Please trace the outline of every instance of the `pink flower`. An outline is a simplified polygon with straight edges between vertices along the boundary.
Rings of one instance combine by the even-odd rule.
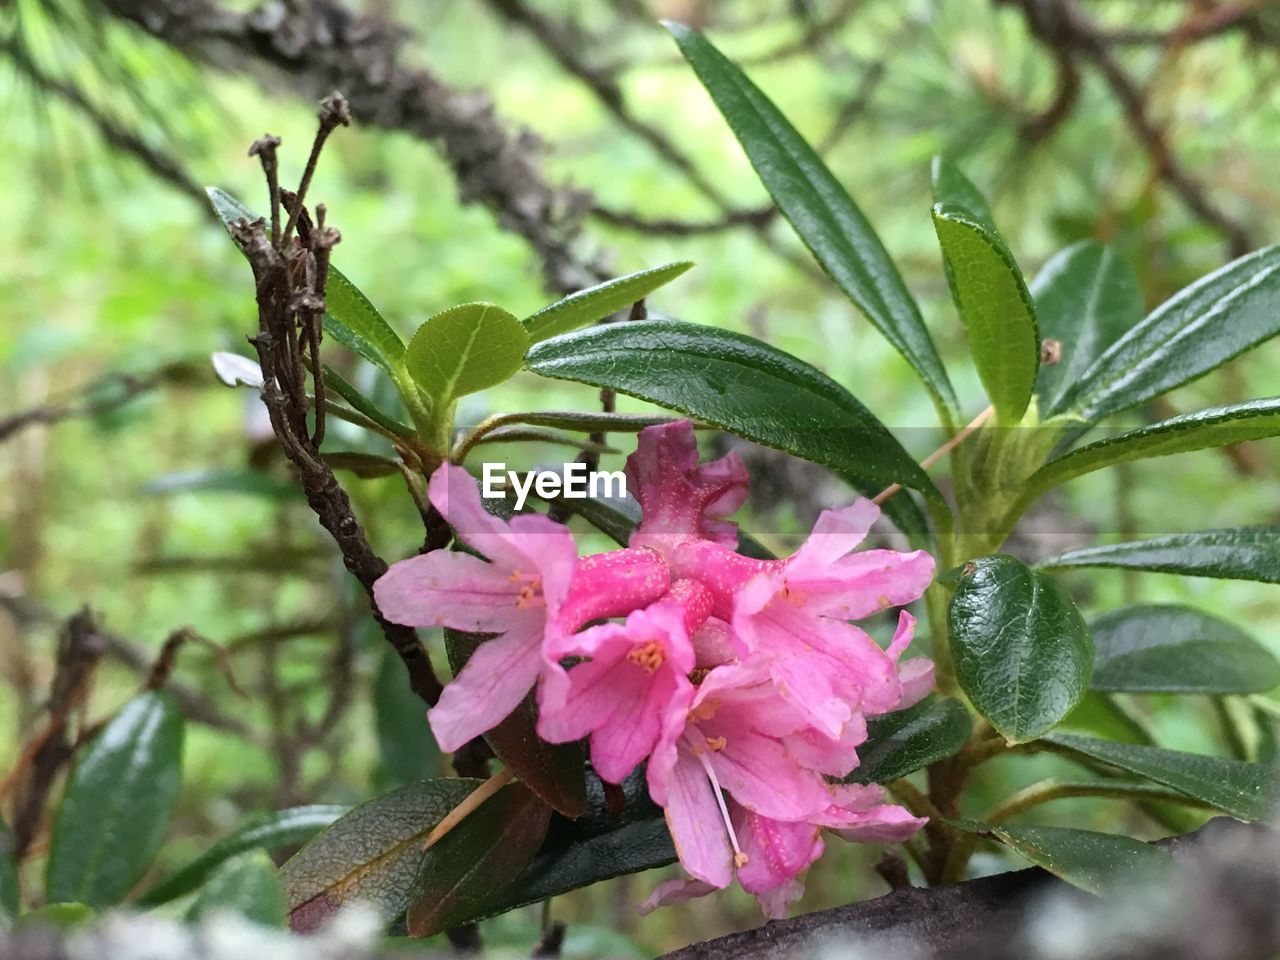
[[[747,495],[748,475],[739,457],[733,452],[718,460],[700,465],[693,427],[688,420],[647,427],[639,433],[636,452],[627,458],[626,471],[631,492],[641,505],[643,519],[629,541],[630,547],[647,546],[667,555],[683,542],[702,540],[733,548],[737,543],[737,525],[724,519],[740,508]]]
[[[531,690],[548,663],[543,653],[544,640],[576,630],[593,619],[620,615],[663,594],[670,583],[666,567],[652,551],[619,551],[580,561],[569,529],[541,515],[518,515],[506,521],[485,511],[475,480],[462,467],[445,464],[433,474],[428,490],[432,502],[454,529],[458,540],[482,554],[485,560],[464,552],[439,550],[396,563],[375,583],[375,598],[383,615],[394,622],[420,627],[441,626],[467,632],[497,635],[479,646],[427,715],[442,750],[452,751],[501,722]]]

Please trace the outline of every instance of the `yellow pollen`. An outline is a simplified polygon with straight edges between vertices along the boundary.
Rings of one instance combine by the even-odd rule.
[[[709,749],[714,752],[718,752],[724,749],[727,744],[727,739],[723,736],[719,736],[714,738],[706,738],[706,744]]]
[[[661,644],[656,641],[649,641],[644,644],[631,650],[627,655],[628,660],[644,669],[647,673],[652,674],[665,662],[665,652]]]
[[[805,606],[807,599],[807,594],[801,590],[795,590],[784,584],[778,595],[786,602],[797,608]]]
[[[742,868],[749,862],[749,857],[745,852],[739,851],[734,856],[735,867]]]
[[[718,708],[719,701],[713,699],[709,699],[699,704],[689,711],[689,719],[694,722],[699,722],[710,719],[714,716]]]

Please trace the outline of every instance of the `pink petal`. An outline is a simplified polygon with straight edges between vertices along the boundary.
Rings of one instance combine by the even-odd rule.
[[[638,913],[643,916],[651,913],[659,907],[672,905],[708,895],[720,888],[702,881],[679,877],[659,883],[648,897],[637,908]]]
[[[522,514],[512,518],[509,524],[510,536],[509,542],[525,559],[524,572],[537,571],[541,581],[541,590],[548,608],[552,615],[566,602],[578,564],[577,547],[571,532],[564,526],[540,514]]]
[[[673,769],[665,804],[666,819],[682,866],[693,877],[717,888],[727,887],[732,879],[732,851],[722,816],[710,782],[700,764],[682,754]]]
[[[568,635],[594,620],[624,616],[661,598],[670,588],[671,579],[667,565],[657,553],[646,548],[628,548],[585,557],[578,560],[572,584],[557,617],[560,628]]]
[[[542,631],[540,623],[524,624],[501,636],[482,643],[455,678],[446,686],[437,704],[427,712],[430,724],[442,751],[453,752],[472,739],[496,726],[516,708],[535,683],[542,664],[540,653]]]
[[[817,827],[805,821],[783,821],[767,818],[735,805],[733,821],[742,850],[747,856],[746,863],[738,868],[737,876],[742,887],[759,898],[766,915],[776,919],[786,915],[788,903],[799,897],[804,889],[798,878],[821,856],[824,846]]]
[[[709,668],[730,662],[748,654],[748,648],[732,631],[728,623],[722,620],[710,618],[696,631],[692,638],[697,667]]]
[[[694,540],[682,545],[670,558],[673,577],[697,579],[713,596],[712,616],[728,621],[733,617],[742,586],[762,572],[782,569],[782,561],[764,561],[746,557],[718,544],[705,540]]]
[[[445,626],[469,632],[488,633],[503,632],[531,614],[541,616],[541,611],[523,610],[517,606],[520,584],[514,583],[505,569],[465,553],[440,550],[394,563],[374,585],[375,600],[381,613],[392,622],[418,627]]]
[[[765,816],[788,820],[806,818],[825,808],[830,803],[830,796],[821,777],[796,765],[780,742],[742,727],[741,719],[722,710],[713,721],[699,724],[697,731],[708,742],[723,738],[723,747],[706,754],[722,788],[745,807]]]
[[[806,607],[813,613],[843,620],[860,619],[880,611],[912,602],[920,597],[933,578],[936,563],[927,552],[902,553],[886,550],[875,550],[849,556],[825,569],[800,572],[788,567],[786,576],[788,587],[806,597]]]
[[[435,471],[430,479],[428,493],[432,503],[454,530],[458,538],[493,562],[511,569],[518,569],[525,561],[524,555],[513,548],[507,522],[484,509],[477,482],[465,468],[445,462]]]
[[[917,703],[931,693],[935,685],[934,663],[926,658],[914,658],[900,665],[899,675],[902,688],[902,698],[897,709],[904,709]]]
[[[861,499],[846,508],[823,510],[806,541],[788,562],[788,569],[801,576],[809,572],[820,573],[844,556],[854,550],[862,541],[880,515],[880,508],[870,500]]]
[[[629,705],[638,701],[642,695],[642,677],[624,669],[626,653],[631,649],[630,639],[621,625],[604,624],[576,636],[584,638],[594,636],[589,645],[593,659],[569,667],[563,695],[557,696],[559,683],[548,680],[539,691],[539,735],[550,742],[567,742],[580,739],[607,722],[621,704]],[[609,634],[620,635],[621,643],[610,644],[606,638]]]
[[[687,706],[687,698],[681,698],[681,687],[692,688],[687,679],[669,672],[647,685],[641,698],[620,704],[610,721],[599,726],[591,736],[590,744],[592,764],[603,780],[620,784],[654,748],[663,729],[665,713],[673,708],[683,714],[682,704]]]
[[[853,713],[838,737],[830,737],[813,728],[804,729],[784,737],[783,742],[791,757],[802,766],[831,777],[844,777],[853,771],[859,763],[857,748],[865,741],[867,734],[866,724],[861,714]]]

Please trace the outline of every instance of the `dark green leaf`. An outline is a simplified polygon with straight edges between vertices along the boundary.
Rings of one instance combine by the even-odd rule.
[[[993,214],[984,195],[953,162],[940,155],[934,157],[931,168],[932,194],[935,203],[953,205],[967,212],[973,219],[994,234],[998,234]]]
[[[414,431],[409,427],[379,408],[332,368],[324,366],[324,383],[357,411],[394,435],[404,437],[413,436]]]
[[[315,837],[282,867],[281,875],[288,901],[290,926],[297,932],[313,931],[347,902],[360,901],[372,904],[388,922],[403,912],[411,897],[414,879],[422,862],[426,837],[439,822],[483,782],[470,779],[437,779],[412,784],[359,805]]]
[[[0,924],[11,923],[18,915],[21,905],[21,889],[16,863],[13,834],[6,823],[0,818]]]
[[[441,753],[428,724],[425,705],[410,687],[405,669],[399,657],[389,647],[384,651],[375,684],[374,695],[375,726],[378,740],[381,778],[386,788],[441,775]]]
[[[234,197],[217,187],[207,187],[206,192],[212,207],[225,227],[238,220],[244,220],[251,223],[260,218]]]
[[[70,777],[54,821],[46,873],[47,902],[81,902],[95,909],[119,903],[146,872],[165,837],[181,781],[183,722],[178,706],[167,692],[148,690],[129,701],[82,752]]]
[[[1280,396],[1226,406],[1211,408],[1180,416],[1086,445],[1049,461],[1028,480],[1021,502],[1028,504],[1053,487],[1082,475],[1120,463],[1228,445],[1280,435]]]
[[[335,451],[322,454],[322,458],[332,469],[348,471],[362,479],[374,479],[400,474],[400,469],[396,462],[388,458],[371,454],[348,451]]]
[[[1084,567],[1101,567],[1145,570],[1183,575],[1258,581],[1266,583],[1280,583],[1280,525],[1260,526],[1223,529],[1163,536],[1142,541],[1105,545],[1074,550],[1040,562],[1037,566],[1042,569],[1057,570]]]
[[[394,371],[403,361],[406,348],[402,340],[360,290],[345,277],[335,266],[330,265],[325,290],[326,330],[346,345],[389,372]]]
[[[618,453],[618,450],[609,446],[552,429],[512,424],[498,427],[488,431],[472,447],[500,443],[527,442],[548,443],[572,447],[579,450],[601,453]]]
[[[1018,423],[1025,413],[1033,392],[1040,361],[1040,340],[1034,307],[1018,267],[1001,238],[963,209],[949,204],[934,205],[933,222],[944,257],[953,298],[967,331],[974,362],[1000,423],[1011,425]]]
[[[238,854],[217,867],[198,893],[187,914],[188,923],[219,912],[232,912],[261,925],[283,928],[287,918],[285,895],[276,866],[265,851],[257,849]]]
[[[1280,332],[1280,246],[1272,246],[1242,257],[1175,294],[1108,349],[1064,394],[1057,407],[1076,412],[1088,422],[1137,406],[1202,375]]]
[[[305,842],[346,813],[348,808],[334,805],[310,805],[270,812],[254,818],[234,833],[216,842],[196,859],[150,889],[136,901],[139,907],[156,906],[181,897],[198,888],[220,864],[240,853],[258,848],[269,851],[289,848]]]
[[[551,813],[550,807],[523,783],[515,782],[503,787],[431,848],[423,859],[407,917],[408,932],[415,937],[429,936],[483,914],[494,901],[529,866],[547,834]]]
[[[955,394],[916,304],[882,244],[855,203],[819,157],[769,99],[743,73],[700,34],[680,24],[667,23],[682,52],[724,116],[773,199],[829,276],[915,369],[937,401],[950,411],[956,408]]]
[[[536,731],[537,709],[535,696],[531,693],[514,712],[484,735],[496,755],[524,783],[556,811],[571,818],[581,815],[586,805],[585,778],[586,753],[582,743],[550,744],[539,738]],[[456,676],[485,637],[445,629],[445,644],[451,668]]]
[[[1131,266],[1112,249],[1091,241],[1082,241],[1062,251],[1044,265],[1029,288],[1035,303],[1041,338],[1059,343],[1059,362],[1041,367],[1037,385],[1041,415],[1046,418],[1065,412],[1062,398],[1113,343],[1142,320],[1144,305],[1136,274]]]
[[[965,821],[950,821],[961,829],[997,839],[1035,864],[1075,886],[1097,895],[1158,882],[1174,867],[1172,856],[1161,849],[1129,837],[1077,829],[1023,824],[994,825]]]
[[[846,782],[871,783],[888,783],[954,754],[966,743],[973,725],[968,711],[958,700],[944,697],[930,697],[909,708],[869,719],[867,740],[858,749],[860,764],[848,778]]]
[[[1269,766],[1241,761],[1169,750],[1158,747],[1116,743],[1054,732],[1045,737],[1045,741],[1071,754],[1098,761],[1164,785],[1246,821],[1264,819],[1271,814],[1275,791],[1275,771]]]
[[[957,679],[976,709],[1012,743],[1033,740],[1047,732],[1072,711],[1087,689],[1095,650],[1087,626],[1066,591],[1052,577],[1034,572],[1012,556],[984,557],[967,564],[950,607],[950,636]]]
[[[522,321],[532,344],[600,320],[645,298],[655,290],[669,283],[692,267],[692,262],[682,261],[620,277],[577,292],[542,309]]]
[[[490,387],[507,380],[520,369],[530,340],[521,323],[511,314],[492,304],[472,303],[451,308],[434,315],[421,326],[410,341],[405,358],[409,373],[420,388],[440,408],[446,407],[458,397]]]
[[[1059,729],[1102,737],[1111,740],[1149,745],[1154,744],[1154,739],[1142,721],[1114,696],[1090,690],[1084,695],[1075,708],[1059,725]]]
[[[610,413],[586,411],[554,410],[507,414],[495,419],[504,424],[509,423],[588,432],[605,432],[636,433],[650,426],[672,422],[678,418],[669,415],[657,414]]]
[[[1268,650],[1233,624],[1189,607],[1173,605],[1146,605],[1121,609],[1097,619],[1090,625],[1097,650],[1091,688],[1100,691],[1228,694],[1265,692],[1280,684],[1280,663]]]

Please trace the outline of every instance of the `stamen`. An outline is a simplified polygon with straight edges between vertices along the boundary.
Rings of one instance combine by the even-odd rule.
[[[802,590],[794,590],[785,583],[777,595],[784,601],[797,608],[801,608],[805,606],[807,602],[807,594]]]
[[[526,581],[519,591],[515,603],[517,609],[525,609],[531,606],[537,606],[546,605],[541,593],[542,585],[541,577],[534,575],[525,575],[516,570],[511,576],[512,582]]]
[[[651,675],[664,663],[666,658],[664,649],[658,641],[649,641],[644,644],[631,650],[626,656],[629,661],[639,666]]]
[[[721,813],[734,854],[735,866],[740,868],[749,862],[749,856],[742,851],[731,820],[720,784],[705,752],[697,751],[696,753],[711,783]]]
[[[718,752],[724,749],[727,744],[727,739],[723,736],[712,738],[706,738],[706,743],[709,749],[713,752]]]

